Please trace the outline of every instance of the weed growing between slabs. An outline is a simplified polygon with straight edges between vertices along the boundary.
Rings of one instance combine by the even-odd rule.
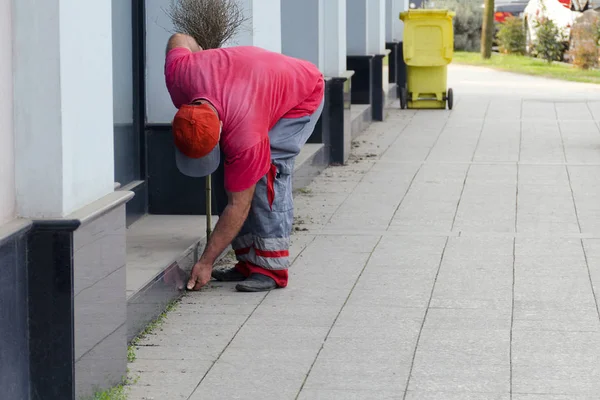
[[[181,301],[180,298],[169,303],[163,312],[154,320],[135,338],[131,342],[128,347],[127,358],[129,363],[133,363],[136,359],[136,349],[141,339],[152,333],[163,325],[168,313],[175,310]],[[129,376],[129,370],[127,376],[123,378],[122,382],[116,386],[102,391],[98,391],[91,397],[80,400],[128,400],[128,390],[129,386],[133,385],[138,381],[139,377],[135,376]]]

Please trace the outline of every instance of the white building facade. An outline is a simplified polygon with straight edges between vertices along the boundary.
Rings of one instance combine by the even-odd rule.
[[[9,399],[75,399],[119,383],[127,369],[127,343],[179,293],[166,277],[174,266],[166,257],[162,268],[135,270],[131,251],[139,250],[149,216],[201,217],[205,212],[204,180],[184,177],[175,168],[170,123],[175,111],[165,87],[163,72],[165,44],[173,29],[165,12],[171,0],[119,0],[92,2],[77,0],[0,0],[0,308],[0,387]],[[408,7],[407,0],[239,0],[250,19],[248,24],[228,46],[253,45],[314,62],[327,78],[326,105],[321,120],[309,142],[307,162],[298,167],[296,185],[304,184],[329,163],[346,162],[352,140],[373,120],[384,120],[386,105],[395,98],[404,76],[401,56],[402,24],[397,16]],[[192,262],[178,261],[178,273],[186,274]],[[202,229],[197,229],[196,248],[202,243]],[[186,258],[174,253],[172,260]]]

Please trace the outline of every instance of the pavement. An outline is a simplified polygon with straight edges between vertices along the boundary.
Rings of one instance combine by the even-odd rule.
[[[375,123],[354,143],[352,157],[346,166],[330,167],[307,188],[296,193],[296,221],[292,251],[294,258],[289,288],[256,294],[235,293],[233,284],[214,283],[201,292],[186,295],[160,326],[140,341],[129,373],[138,380],[130,387],[129,399],[376,400],[585,400],[600,399],[600,320],[597,297],[600,284],[600,87],[514,75],[473,67],[451,66],[449,81],[455,92],[454,111],[417,111],[389,108],[387,121]]]

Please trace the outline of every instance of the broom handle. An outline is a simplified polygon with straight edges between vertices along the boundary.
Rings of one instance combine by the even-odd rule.
[[[206,176],[206,229],[207,241],[210,236],[212,232],[212,197],[211,193],[212,189],[211,180],[212,182],[211,175]]]

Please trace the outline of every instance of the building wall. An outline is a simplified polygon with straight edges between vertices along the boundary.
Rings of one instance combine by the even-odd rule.
[[[176,109],[173,105],[165,85],[164,73],[165,53],[167,42],[174,28],[169,17],[165,12],[168,8],[170,4],[170,0],[146,0],[146,95],[147,121],[149,124],[164,123],[170,123],[176,113]]]
[[[12,90],[13,92],[12,75],[12,15],[11,0],[0,0],[0,93],[4,94],[0,98],[0,139],[0,225],[14,217],[15,213],[15,182],[14,159],[14,148]]]
[[[368,39],[367,48],[367,54],[383,54],[385,50],[386,36],[386,7],[385,0],[375,0],[370,2],[367,11],[367,16],[368,20],[367,27],[368,30],[367,35]]]
[[[282,25],[281,36],[283,44],[282,49],[283,53],[290,56],[304,59],[311,62],[323,70],[324,51],[323,40],[324,21],[323,14],[323,0],[307,0],[300,2],[296,0],[283,0],[281,6],[281,17],[286,23]]]
[[[14,4],[14,51],[14,98],[15,154],[15,172],[18,215],[27,218],[60,218],[114,191],[114,164],[113,143],[111,2],[88,3],[77,0],[20,0]]]
[[[408,0],[386,0],[386,17],[387,21],[386,26],[386,42],[399,41],[403,41],[403,32],[404,26],[403,22],[399,18],[399,14],[403,11],[408,10]]]
[[[368,54],[368,46],[366,33],[368,30],[368,5],[366,0],[346,0],[346,24],[347,28],[346,32],[347,44],[347,55],[364,55]]]
[[[252,6],[253,44],[272,51],[281,52],[282,48],[281,31],[281,0],[252,0],[253,4]],[[280,34],[274,34],[275,31]]]
[[[60,7],[60,59],[61,77],[72,77],[72,79],[61,79],[63,144],[63,214],[68,214],[114,191],[112,59],[112,3],[107,1],[96,2],[91,9],[88,2],[77,0],[61,0]],[[82,107],[82,101],[89,101],[89,106]],[[91,13],[94,18],[84,18]]]
[[[323,71],[326,76],[333,77],[340,77],[346,70],[347,43],[346,24],[347,13],[346,4],[346,0],[327,0],[323,2],[323,16],[325,27],[323,32],[324,36],[324,45],[325,51]]]

